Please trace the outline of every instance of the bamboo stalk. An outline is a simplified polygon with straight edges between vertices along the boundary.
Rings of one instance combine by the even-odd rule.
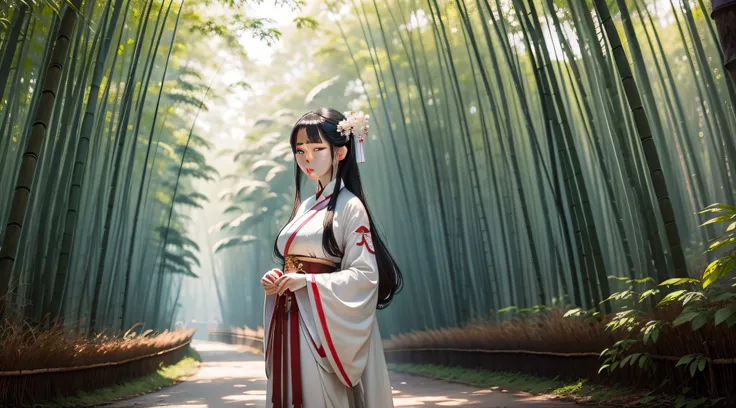
[[[76,13],[67,8],[61,23],[61,28],[56,37],[53,51],[53,55],[44,78],[44,82],[39,103],[35,108],[33,124],[21,165],[16,184],[9,218],[4,232],[3,243],[0,249],[0,318],[4,315],[10,279],[20,243],[21,233],[33,183],[38,161],[41,156],[44,139],[49,131],[47,127],[50,121],[65,65],[73,32],[77,17]],[[72,0],[72,6],[78,8],[81,4],[81,0]]]
[[[618,33],[611,17],[605,0],[595,0],[594,3],[601,22],[606,31],[616,62],[616,66],[623,84],[627,100],[630,106],[636,128],[647,162],[650,179],[653,185],[661,216],[664,223],[672,257],[676,276],[681,277],[687,277],[687,265],[680,241],[679,231],[674,218],[674,213],[657,151],[653,139],[646,113],[643,108],[636,83],[631,73],[627,58],[622,48]]]

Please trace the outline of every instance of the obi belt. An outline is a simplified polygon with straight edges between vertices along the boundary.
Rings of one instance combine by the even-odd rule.
[[[272,323],[272,334],[269,338],[269,343],[267,353],[273,354],[273,386],[272,401],[274,408],[283,408],[287,400],[289,380],[285,375],[285,364],[290,364],[292,405],[296,408],[303,408],[303,402],[300,359],[299,324],[299,309],[295,294],[288,290],[282,295],[277,297]],[[285,264],[292,263],[293,268],[299,272],[289,272],[315,274],[330,273],[336,271],[338,267],[315,262],[309,262],[303,258],[287,257]],[[288,269],[286,264],[283,270]],[[291,314],[291,318],[289,322],[289,314]]]

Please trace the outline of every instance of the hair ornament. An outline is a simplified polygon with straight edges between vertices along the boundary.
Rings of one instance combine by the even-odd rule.
[[[368,122],[370,116],[361,111],[356,112],[351,111],[345,113],[346,118],[338,123],[337,128],[338,132],[345,136],[349,136],[352,135],[356,154],[356,158],[359,163],[365,163],[365,158],[363,144],[364,140],[367,136],[369,127]]]

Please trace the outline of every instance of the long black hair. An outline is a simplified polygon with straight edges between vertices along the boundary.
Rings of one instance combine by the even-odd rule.
[[[368,216],[372,240],[374,246],[379,276],[378,290],[379,296],[377,308],[382,309],[388,306],[393,298],[403,287],[403,280],[401,272],[395,261],[388,251],[375,226],[365,198],[357,162],[353,148],[352,136],[345,136],[337,131],[337,124],[346,117],[339,111],[329,108],[320,108],[305,114],[295,123],[290,136],[291,151],[296,155],[296,138],[300,129],[305,129],[310,142],[321,143],[320,135],[328,142],[333,158],[336,153],[334,148],[345,146],[348,152],[343,160],[339,161],[334,188],[339,191],[341,181],[363,204]],[[333,226],[334,210],[339,194],[333,194],[329,201],[324,222],[324,231],[322,241],[323,248],[326,253],[332,256],[341,258],[344,254],[337,243],[334,234]],[[295,164],[295,194],[292,212],[289,221],[293,219],[301,203],[300,196],[300,188],[303,174]],[[284,257],[278,249],[278,235],[274,245],[274,255],[283,265]]]

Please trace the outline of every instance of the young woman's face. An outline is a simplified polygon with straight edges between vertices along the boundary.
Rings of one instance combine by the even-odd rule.
[[[296,161],[300,168],[310,179],[317,180],[324,175],[331,171],[332,157],[329,144],[325,140],[320,134],[320,143],[316,143],[310,142],[305,128],[301,128],[298,132],[296,138]]]

